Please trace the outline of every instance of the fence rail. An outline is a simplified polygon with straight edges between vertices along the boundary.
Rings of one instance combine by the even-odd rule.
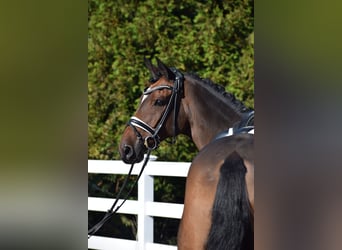
[[[179,204],[159,202],[154,202],[154,185],[153,176],[186,177],[190,166],[189,162],[162,162],[150,160],[147,165],[138,183],[138,200],[127,200],[125,204],[118,210],[118,213],[132,214],[137,215],[138,219],[137,234],[138,241],[98,236],[92,236],[88,241],[88,248],[106,250],[106,249],[127,250],[176,250],[178,247],[168,245],[153,243],[153,216],[159,217],[180,219],[183,211],[183,204]],[[129,172],[130,165],[125,164],[121,161],[88,160],[88,173],[107,174],[116,174],[125,175]],[[106,212],[112,205],[115,199],[109,198],[88,197],[88,210]],[[141,169],[143,164],[135,164],[132,175],[138,175]]]

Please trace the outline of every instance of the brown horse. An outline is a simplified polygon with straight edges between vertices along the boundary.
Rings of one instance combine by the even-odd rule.
[[[189,249],[193,250],[198,249],[218,250],[229,249],[253,249],[254,245],[253,239],[254,203],[254,178],[253,135],[242,133],[216,140],[210,143],[202,149],[192,162],[187,179],[183,214],[178,235],[178,246],[180,250]]]
[[[229,137],[218,135],[219,139],[212,141],[219,133],[240,122],[238,127],[243,127],[252,123],[254,112],[248,109],[232,95],[224,91],[224,89],[208,80],[204,80],[193,74],[183,74],[176,69],[165,66],[161,61],[157,59],[158,66],[154,66],[148,59],[144,61],[152,76],[151,84],[142,95],[140,105],[135,114],[129,121],[120,143],[119,149],[122,160],[127,163],[133,163],[141,161],[145,152],[156,148],[162,140],[182,133],[190,137],[198,148],[200,152],[191,165],[187,179],[184,209],[178,237],[178,249],[250,249],[252,238],[252,219],[254,188],[253,184],[254,166],[252,154],[253,136],[244,134]],[[222,239],[216,239],[218,234],[223,234],[223,238],[227,238],[229,243],[223,243]],[[222,214],[226,220],[222,220],[218,214]],[[217,225],[221,225],[221,229],[217,229]],[[226,247],[230,245],[236,245],[236,247]]]

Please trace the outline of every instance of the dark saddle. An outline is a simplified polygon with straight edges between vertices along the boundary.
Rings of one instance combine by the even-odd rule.
[[[215,138],[215,140],[225,137],[237,134],[243,133],[247,133],[254,134],[254,111],[255,110],[251,111],[244,116],[240,122],[236,123],[233,127],[223,131],[218,134]]]

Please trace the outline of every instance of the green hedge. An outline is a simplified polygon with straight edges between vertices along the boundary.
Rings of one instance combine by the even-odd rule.
[[[253,1],[176,1],[168,0],[124,1],[88,0],[89,10],[88,22],[89,28],[88,41],[88,159],[120,159],[117,149],[125,124],[137,108],[139,98],[146,83],[149,78],[149,74],[143,63],[143,57],[158,57],[169,66],[174,66],[183,71],[191,71],[222,85],[248,106],[253,108],[254,96],[254,12]],[[181,136],[174,147],[164,142],[155,154],[162,160],[172,160],[191,161],[196,151],[195,146],[186,137]]]

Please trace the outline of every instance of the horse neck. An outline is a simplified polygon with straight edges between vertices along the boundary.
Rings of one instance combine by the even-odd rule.
[[[209,143],[219,133],[226,129],[232,127],[234,123],[241,120],[242,116],[242,113],[238,111],[236,105],[229,100],[216,90],[204,83],[200,83],[195,81],[188,81],[184,86],[185,97],[182,101],[184,110],[191,130],[187,132],[199,150]]]

